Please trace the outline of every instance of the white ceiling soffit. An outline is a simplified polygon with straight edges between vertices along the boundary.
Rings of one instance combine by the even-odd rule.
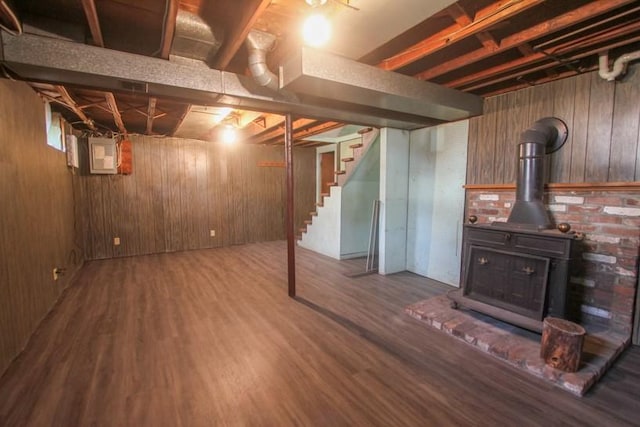
[[[325,50],[331,52],[354,59],[359,58],[425,20],[455,2],[454,0],[351,0],[349,4],[360,9],[359,11],[346,7],[341,7],[339,12],[332,19],[333,29],[332,38]]]

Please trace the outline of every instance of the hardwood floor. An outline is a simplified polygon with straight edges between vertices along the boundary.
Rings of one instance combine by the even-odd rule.
[[[355,270],[357,261],[340,262],[298,249],[298,299],[287,298],[285,242],[273,242],[224,248],[89,262],[38,330],[25,350],[0,380],[0,426],[209,426],[214,425],[303,426],[548,425],[638,425],[640,397],[640,348],[629,349],[587,396],[578,399],[419,323],[402,312],[407,304],[444,292],[446,287],[409,273],[386,276],[372,275],[349,279],[344,273]]]

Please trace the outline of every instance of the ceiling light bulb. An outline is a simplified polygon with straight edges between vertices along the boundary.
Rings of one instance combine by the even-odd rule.
[[[230,145],[236,142],[237,137],[236,130],[233,126],[227,126],[223,129],[222,134],[222,140],[225,144]]]
[[[306,3],[315,8],[315,7],[322,6],[325,4],[326,4],[327,0],[306,0]]]
[[[327,43],[331,36],[331,24],[325,16],[320,14],[313,14],[306,19],[303,28],[303,37],[306,44],[315,47],[319,47]]]

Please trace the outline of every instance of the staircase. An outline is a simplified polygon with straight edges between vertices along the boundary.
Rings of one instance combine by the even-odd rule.
[[[379,134],[379,129],[368,128],[360,130],[360,142],[349,144],[349,149],[346,157],[342,157],[340,164],[344,164],[343,168],[335,171],[335,181],[330,184],[330,192],[321,194],[321,201],[316,204],[316,210],[310,213],[310,219],[306,221],[304,227],[300,228],[298,237],[299,245],[335,258],[340,258],[340,239],[342,191],[342,187],[349,182],[361,161],[367,154]]]

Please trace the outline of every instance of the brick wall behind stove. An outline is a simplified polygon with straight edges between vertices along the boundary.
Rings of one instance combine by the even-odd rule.
[[[584,234],[581,259],[570,281],[569,309],[573,319],[587,326],[612,328],[616,332],[631,334],[635,298],[638,279],[638,260],[640,244],[640,192],[582,191],[549,190],[545,195],[545,203],[554,224],[565,222],[571,224],[572,230]],[[476,215],[479,223],[490,223],[494,221],[506,221],[515,200],[515,191],[467,190],[467,215]]]

